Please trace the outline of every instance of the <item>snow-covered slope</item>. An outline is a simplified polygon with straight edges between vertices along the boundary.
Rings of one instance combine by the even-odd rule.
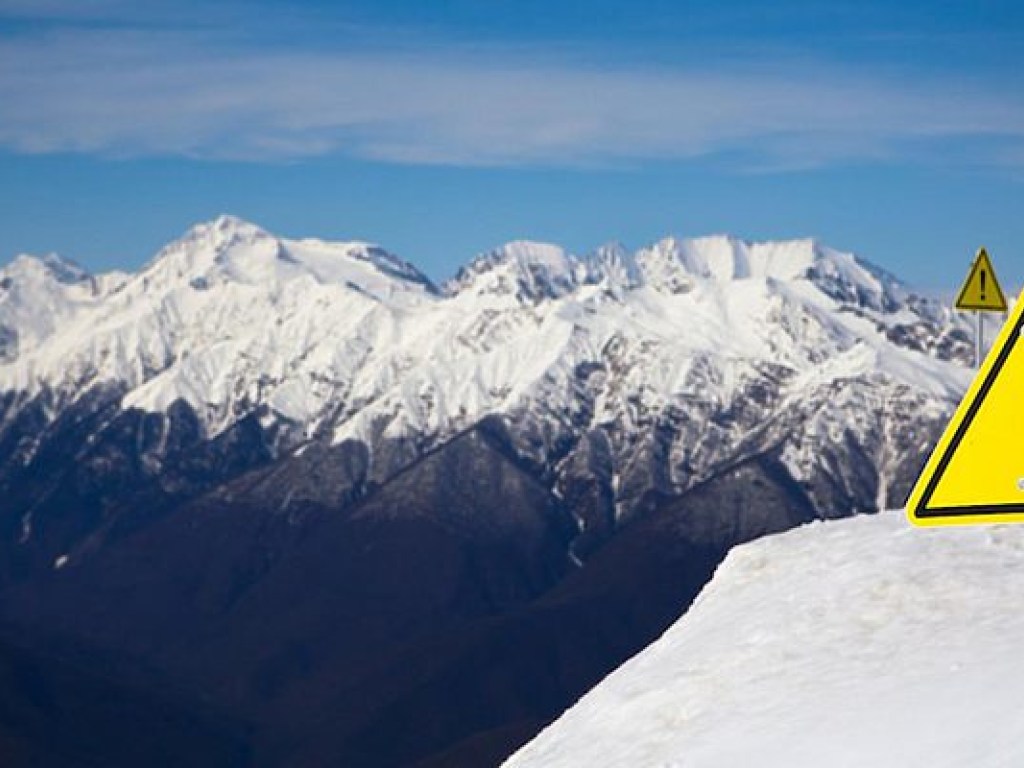
[[[634,253],[614,244],[579,258],[554,245],[515,242],[473,261],[439,292],[416,268],[371,244],[282,239],[232,216],[197,226],[161,251],[139,274],[89,277],[76,268],[28,259],[6,269],[0,303],[0,392],[10,396],[0,424],[11,421],[21,407],[43,397],[47,418],[55,418],[88,390],[117,391],[121,406],[164,415],[176,402],[188,405],[211,440],[251,415],[274,434],[274,450],[287,453],[311,440],[363,442],[374,452],[373,476],[378,482],[489,414],[508,418],[518,451],[565,495],[581,450],[608,456],[596,473],[615,498],[615,517],[635,512],[653,495],[678,495],[746,457],[773,450],[819,508],[846,511],[897,502],[907,446],[918,451],[967,385],[970,338],[953,313],[911,293],[883,271],[810,240],[750,244],[731,238],[667,239]],[[858,454],[855,471],[822,449],[825,441]],[[384,443],[400,446],[384,456],[376,449]]]
[[[127,279],[127,275],[117,272],[95,277],[88,275],[81,267],[54,254],[41,257],[21,255],[0,271],[0,364],[14,361],[21,352],[34,348],[60,328],[64,328],[80,312],[98,304]]]
[[[1024,713],[1017,704],[1024,682],[1020,648],[1024,625],[1019,599],[1024,590],[1024,528],[1009,526],[923,530],[910,527],[902,513],[892,512],[811,525],[734,549],[689,612],[658,641],[612,674],[506,764],[507,768],[655,767],[722,768],[750,765],[765,767],[988,768],[1024,765]]]
[[[359,347],[373,347],[388,330],[388,321],[432,297],[436,289],[416,269],[372,244],[279,240],[252,224],[228,216],[194,227],[181,239],[169,245],[138,273],[115,281],[108,275],[92,281],[78,271],[54,276],[47,262],[24,257],[8,268],[7,323],[24,342],[0,370],[0,390],[33,393],[49,388],[67,398],[99,382],[118,382],[127,389],[123,405],[160,412],[180,398],[194,407],[214,435],[263,402],[277,417],[308,424],[336,391],[317,376],[344,375],[360,362],[359,350],[348,349],[346,340]],[[93,284],[115,286],[102,293]]]

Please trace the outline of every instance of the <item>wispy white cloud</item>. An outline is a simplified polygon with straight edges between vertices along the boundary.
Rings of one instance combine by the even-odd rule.
[[[66,29],[0,40],[0,148],[23,153],[79,152],[115,156],[178,155],[201,158],[281,161],[336,153],[398,163],[482,165],[600,165],[716,155],[741,156],[750,167],[814,167],[842,161],[928,157],[957,140],[967,163],[997,163],[1020,154],[1006,147],[1024,147],[1024,99],[987,83],[860,72],[814,61],[749,61],[721,69],[651,69],[587,63],[577,58],[532,58],[528,52],[480,50],[442,53],[440,47],[308,51],[239,41],[215,30]]]

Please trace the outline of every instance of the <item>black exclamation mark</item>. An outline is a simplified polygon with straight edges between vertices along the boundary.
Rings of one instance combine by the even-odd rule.
[[[986,272],[983,268],[980,272],[981,286],[981,300],[985,302],[985,295],[986,287],[985,289],[986,281]]]

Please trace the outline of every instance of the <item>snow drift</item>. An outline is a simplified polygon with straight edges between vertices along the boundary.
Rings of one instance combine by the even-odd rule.
[[[910,527],[902,513],[892,512],[812,525],[735,548],[688,613],[659,640],[612,674],[505,764],[507,768],[605,766],[710,768],[742,765],[781,766],[979,768],[1024,764],[1024,713],[1016,706],[1024,684],[1020,647],[1024,626],[1019,597],[1024,591],[1024,527],[920,530]]]

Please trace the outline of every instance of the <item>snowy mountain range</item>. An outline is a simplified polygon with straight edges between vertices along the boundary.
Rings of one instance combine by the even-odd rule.
[[[932,531],[912,529],[901,511],[814,524],[734,549],[687,614],[660,639],[607,678],[509,762],[506,768],[602,766],[690,766],[697,768],[756,764],[762,766],[933,766],[947,768],[1019,765],[1024,759],[1024,719],[1008,701],[1024,682],[1017,651],[1023,621],[1017,608],[1024,562],[1024,529],[1014,526]]]
[[[585,451],[603,453],[619,516],[631,514],[648,491],[676,496],[740,458],[781,445],[781,461],[824,512],[845,512],[898,502],[886,479],[902,478],[900,446],[891,444],[893,425],[941,416],[967,383],[968,335],[949,310],[915,296],[891,276],[854,257],[810,241],[750,244],[725,237],[663,241],[634,253],[613,245],[581,259],[550,245],[516,242],[477,258],[439,291],[414,267],[371,244],[284,240],[230,216],[195,227],[135,274],[90,275],[58,257],[20,257],[0,273],[0,388],[10,399],[0,421],[6,427],[27,404],[44,397],[50,419],[95,387],[119,391],[120,407],[163,415],[178,401],[194,411],[208,440],[253,413],[273,436],[274,454],[298,449],[309,440],[413,443],[416,447],[372,469],[372,478],[383,481],[416,455],[495,413],[515,423],[517,448],[549,473],[556,486]],[[846,432],[865,452],[864,478],[838,477],[815,442]],[[851,408],[883,418],[847,424]],[[156,468],[161,460],[159,444],[146,454]],[[23,445],[18,460],[29,462],[33,448]]]
[[[809,240],[751,244],[732,238],[667,239],[633,252],[615,243],[581,256],[549,244],[514,242],[474,259],[442,286],[377,245],[284,239],[227,215],[193,228],[135,273],[90,274],[60,257],[19,257],[0,272],[0,625],[18,626],[18,641],[73,643],[143,662],[254,725],[276,749],[302,743],[309,754],[288,754],[288,765],[349,762],[399,766],[435,754],[501,758],[617,664],[658,635],[688,605],[732,545],[806,522],[899,505],[970,377],[971,335],[967,321],[860,258]],[[419,712],[425,725],[388,735]],[[488,685],[465,687],[470,673]]]

